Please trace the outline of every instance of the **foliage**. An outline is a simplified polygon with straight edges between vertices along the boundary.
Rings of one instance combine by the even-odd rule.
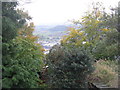
[[[103,35],[108,31],[111,29],[106,29],[108,28],[102,26],[101,23],[102,23],[105,21],[101,19],[103,16],[103,8],[101,9],[102,8],[98,6],[101,5],[97,3],[97,4],[96,8],[92,8],[94,9],[90,12],[88,11],[85,16],[82,17],[81,20],[75,21],[73,21],[73,23],[78,25],[79,27],[76,29],[73,30],[75,31],[71,30],[72,31],[68,34],[70,35],[65,36],[65,39],[64,37],[62,43],[66,43],[69,42],[70,44],[75,42],[78,47],[80,45],[85,46],[81,44],[83,44],[83,42],[87,42],[84,44],[88,44],[89,47],[94,46],[95,42],[101,39],[102,38],[102,34]],[[75,38],[74,42],[73,39],[73,38]],[[77,34],[74,34],[75,33]]]
[[[47,56],[47,63],[49,67],[48,70],[48,85],[49,87],[54,88],[54,87],[59,88],[82,88],[87,87],[87,78],[89,74],[93,71],[93,62],[94,60],[91,54],[93,55],[95,59],[111,59],[118,58],[120,53],[118,49],[119,33],[119,28],[117,28],[117,19],[119,19],[118,14],[119,8],[116,8],[112,9],[112,13],[110,14],[106,13],[100,3],[96,3],[96,7],[95,8],[93,4],[93,7],[92,11],[88,11],[84,17],[83,16],[80,22],[80,20],[76,21],[73,21],[73,23],[81,27],[74,28],[70,28],[69,30],[69,34],[63,37],[62,42],[61,40],[61,45],[56,45],[51,49],[49,54]],[[32,18],[27,14],[29,13],[22,11],[24,10],[15,9],[18,4],[17,2],[3,2],[2,5],[2,41],[2,61],[2,82],[3,88],[30,88],[45,87],[47,86],[46,84],[40,85],[42,82],[39,78],[37,72],[40,72],[42,67],[43,67],[43,57],[44,55],[42,46],[37,43],[37,37],[33,35],[34,28],[34,24],[32,23],[27,24],[27,20],[29,20]],[[96,69],[94,73],[91,74],[95,77],[93,78],[99,77],[101,82],[108,83],[106,82],[110,83],[110,81],[114,80],[114,75],[116,76],[116,67],[114,72],[114,70],[110,67],[113,63],[108,62],[100,61],[95,64]]]
[[[2,42],[7,42],[16,37],[17,35],[17,28],[20,28],[25,24],[26,20],[30,20],[31,19],[30,16],[23,17],[23,13],[18,12],[21,10],[16,10],[16,6],[19,4],[16,2],[3,2],[2,5],[2,35],[3,39],[2,37]]]
[[[41,64],[43,64],[42,60],[43,56],[42,47],[34,42],[36,38],[32,38],[32,31],[30,30],[34,30],[29,26],[25,26],[27,27],[23,29],[27,30],[25,31],[29,37],[27,37],[24,35],[22,36],[20,35],[14,39],[8,44],[3,45],[3,49],[5,50],[6,48],[7,55],[5,56],[3,56],[3,87],[6,88],[16,88],[14,87],[21,88],[32,88],[40,86],[37,84],[41,81],[40,80],[38,77],[37,72],[39,72],[41,69],[43,65]]]
[[[40,86],[39,83],[41,83],[41,81],[38,76],[37,72],[40,72],[41,69],[43,64],[42,59],[43,57],[42,46],[36,43],[37,39],[38,38],[32,35],[34,28],[33,22],[29,24],[31,25],[27,25],[26,22],[27,20],[31,19],[27,13],[22,11],[23,10],[17,10],[16,7],[18,4],[15,2],[3,2],[2,5],[2,12],[3,10],[2,17],[2,33],[3,31],[2,38],[2,42],[3,40],[2,47],[2,82],[2,87],[5,88],[36,88]]]
[[[23,38],[27,38],[34,42],[37,41],[38,37],[37,37],[33,35],[34,28],[34,24],[32,23],[29,24],[31,25],[27,25],[27,24],[23,26],[23,27],[19,29],[18,34],[19,37]]]
[[[56,45],[55,47],[54,45],[52,49],[51,49],[47,59],[48,59],[48,67],[49,65],[48,74],[49,78],[48,83],[49,86],[50,84],[50,87],[55,88],[83,88],[87,87],[86,81],[87,75],[91,73],[93,69],[92,64],[93,59],[91,57],[87,52],[79,48],[74,47],[70,48],[64,46]]]
[[[120,54],[118,47],[119,49],[119,42],[120,36],[119,38],[120,35],[118,34],[120,34],[117,29],[113,28],[112,26],[110,27],[114,29],[112,29],[112,31],[107,32],[105,37],[100,41],[98,41],[93,49],[93,55],[94,55],[96,59],[109,59],[113,60],[119,57],[119,52]]]
[[[42,62],[42,54],[43,54],[40,50],[41,47],[35,46],[33,42],[28,39],[16,38],[17,39],[13,39],[11,44],[7,46],[9,50],[7,50],[8,54],[8,55],[4,57],[3,62],[3,88],[33,88],[38,86],[38,82],[40,82],[40,81],[37,74],[41,68]]]
[[[75,46],[79,45],[83,45],[82,42],[86,40],[86,37],[84,35],[84,31],[80,31],[75,29],[76,28],[69,28],[69,35],[65,35],[63,38],[61,42],[61,44],[65,44],[70,45],[68,44],[72,45],[76,45]]]
[[[61,43],[62,45],[66,45],[68,46],[72,45],[86,49],[88,49],[95,57],[97,59],[103,58],[104,59],[114,59],[114,58],[119,56],[118,45],[119,33],[117,27],[117,23],[116,23],[118,16],[117,18],[118,13],[117,12],[118,8],[115,8],[111,10],[111,13],[106,13],[104,8],[100,3],[96,3],[95,6],[93,3],[93,7],[91,11],[86,12],[86,15],[81,18],[81,20],[73,21],[73,23],[79,27],[75,28],[70,28],[69,34],[63,37],[62,41],[61,39]]]
[[[89,76],[89,81],[91,81],[93,83],[100,83],[105,84],[111,87],[112,88],[117,88],[118,86],[118,62],[114,60],[115,61],[105,60],[101,60],[97,61],[94,65],[95,67],[95,71]]]

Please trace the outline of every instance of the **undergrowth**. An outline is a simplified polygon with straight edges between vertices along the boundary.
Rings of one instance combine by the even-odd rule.
[[[109,87],[113,88],[117,88],[118,86],[118,62],[116,61],[104,60],[100,60],[98,61],[94,64],[95,68],[95,70],[89,77],[89,81],[91,81],[93,83],[101,83],[107,85]]]

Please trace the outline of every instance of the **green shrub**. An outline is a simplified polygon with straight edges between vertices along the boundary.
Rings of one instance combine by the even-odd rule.
[[[95,47],[93,48],[93,52],[92,53],[96,59],[99,59],[97,60],[101,59],[114,60],[119,57],[119,54],[120,52],[118,48],[120,47],[118,44],[119,44],[118,41],[119,41],[118,38],[119,35],[117,31],[113,30],[113,31],[107,33],[106,36],[105,38],[104,36],[104,39],[96,43]]]
[[[48,73],[49,77],[48,84],[51,86],[49,87],[55,88],[53,87],[58,88],[83,88],[87,87],[87,79],[86,81],[87,75],[91,73],[93,69],[92,64],[93,59],[92,58],[87,52],[79,48],[74,47],[70,48],[64,46],[56,45],[50,50],[50,52],[47,57],[48,61],[48,67],[49,65]]]
[[[35,46],[35,44],[31,41],[26,39],[16,38],[15,40],[14,38],[10,44],[3,45],[4,51],[6,47],[7,55],[8,56],[4,55],[6,56],[3,55],[3,59],[2,63],[3,65],[2,70],[3,68],[2,75],[2,87],[5,88],[34,88],[39,87],[40,78],[39,80],[37,73],[38,72],[41,70],[42,64],[42,58],[43,54],[40,50],[41,47]],[[5,54],[5,51],[4,52]]]

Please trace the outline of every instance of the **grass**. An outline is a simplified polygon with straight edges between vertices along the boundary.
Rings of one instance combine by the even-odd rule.
[[[95,70],[89,77],[89,81],[91,81],[93,83],[101,83],[107,85],[109,87],[113,88],[117,88],[118,86],[118,65],[117,61],[104,60],[100,60],[98,61],[94,64]]]

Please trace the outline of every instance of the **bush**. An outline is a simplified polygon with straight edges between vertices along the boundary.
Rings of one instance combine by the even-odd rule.
[[[47,57],[48,61],[48,67],[49,65],[48,73],[49,77],[48,84],[51,86],[49,87],[55,88],[53,87],[58,88],[83,88],[87,87],[87,79],[86,81],[87,75],[91,73],[93,69],[92,64],[93,59],[92,58],[87,52],[79,48],[74,47],[70,48],[64,46],[56,45],[50,50],[50,52]]]
[[[94,66],[95,66],[95,70],[89,77],[89,81],[91,81],[93,83],[99,83],[108,85],[109,87],[116,88],[118,87],[118,62],[116,61],[104,60],[100,60],[96,62]]]
[[[102,40],[96,43],[95,47],[93,49],[93,53],[92,53],[96,59],[99,59],[97,60],[101,59],[114,60],[119,57],[119,54],[120,52],[118,48],[120,47],[118,41],[119,41],[118,38],[119,35],[117,31],[113,30],[113,31],[107,33],[105,38]]]
[[[38,72],[41,70],[42,64],[42,57],[43,53],[40,50],[41,47],[40,46],[36,46],[35,43],[34,43],[28,39],[16,38],[15,40],[14,38],[10,44],[3,45],[4,50],[6,49],[7,53],[6,51],[7,55],[5,57],[3,53],[3,62],[2,60],[3,65],[2,70],[3,68],[2,75],[2,87],[5,88],[35,88],[39,87],[40,78],[39,80],[37,73]],[[5,51],[4,52],[5,54]]]

